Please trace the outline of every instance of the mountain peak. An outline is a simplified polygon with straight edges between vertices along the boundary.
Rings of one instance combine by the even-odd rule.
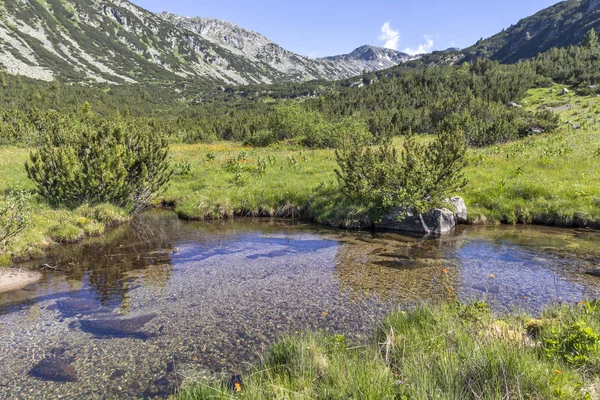
[[[388,68],[401,64],[416,58],[404,53],[391,49],[369,45],[364,45],[357,48],[350,53],[336,56],[326,57],[322,59],[334,62],[346,61],[344,62],[359,62],[363,63],[365,67],[364,70],[370,72]]]
[[[356,58],[365,60],[372,61],[376,60],[380,58],[401,59],[401,60],[410,59],[410,57],[408,54],[400,52],[396,50],[380,47],[369,45],[364,45],[359,47],[350,53],[349,56]]]
[[[395,65],[402,61],[393,54],[380,58],[398,61],[381,62],[373,61],[375,57],[350,56],[331,59],[314,59],[296,54],[283,48],[262,35],[232,23],[212,18],[184,17],[168,12],[155,14],[124,0],[63,0],[50,3],[43,1],[0,1],[0,39],[3,43],[0,49],[0,68],[14,74],[47,80],[57,79],[73,82],[107,82],[112,83],[200,81],[208,85],[226,85],[304,81],[317,79],[326,80],[338,80],[360,75],[363,70],[373,71]]]

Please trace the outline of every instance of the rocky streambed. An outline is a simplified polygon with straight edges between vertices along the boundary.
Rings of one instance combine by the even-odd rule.
[[[271,342],[282,335],[300,331],[324,329],[347,335],[354,343],[367,340],[379,317],[400,304],[446,297],[450,291],[463,300],[486,299],[498,313],[517,307],[537,311],[549,302],[575,302],[600,295],[600,279],[587,273],[598,267],[597,237],[576,231],[533,228],[519,229],[503,227],[465,228],[442,238],[342,232],[317,226],[279,221],[257,221],[185,222],[168,212],[151,212],[101,239],[94,239],[54,250],[45,259],[20,267],[38,269],[41,263],[59,267],[60,271],[46,270],[41,280],[22,289],[0,295],[0,397],[20,399],[89,398],[161,398],[187,383],[205,379],[229,379],[243,371]]]

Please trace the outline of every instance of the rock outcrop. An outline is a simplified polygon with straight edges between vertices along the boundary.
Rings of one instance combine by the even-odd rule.
[[[401,207],[397,207],[384,216],[381,221],[375,224],[375,228],[382,230],[403,231],[427,234],[442,234],[450,232],[456,225],[456,218],[453,212],[445,208],[432,210],[425,214],[421,214],[415,213],[411,210],[407,210]]]
[[[454,207],[457,223],[458,224],[468,224],[468,214],[466,205],[463,199],[458,196],[448,199],[448,203]]]
[[[433,209],[426,213],[422,214],[415,213],[414,211],[403,207],[397,207],[392,210],[382,217],[381,221],[375,224],[375,229],[412,232],[426,234],[434,234],[438,235],[451,232],[458,224],[464,224],[468,223],[468,218],[467,209],[464,200],[460,197],[454,197],[446,200],[456,210],[454,212],[446,208]]]

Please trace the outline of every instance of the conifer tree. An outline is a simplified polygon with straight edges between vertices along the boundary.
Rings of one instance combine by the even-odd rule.
[[[59,117],[56,121],[46,121],[39,138],[37,148],[30,153],[30,161],[25,165],[28,176],[34,183],[39,194],[53,204],[76,205],[83,203],[98,203],[107,202],[136,211],[146,206],[165,189],[172,173],[168,161],[168,143],[161,135],[138,128],[134,124],[117,121],[103,122],[92,115],[77,121],[65,121]]]
[[[591,28],[586,34],[583,41],[582,45],[587,48],[590,49],[597,49],[598,47],[598,37],[596,32],[594,28]]]

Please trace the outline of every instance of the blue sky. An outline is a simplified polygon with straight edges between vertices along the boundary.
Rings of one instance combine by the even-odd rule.
[[[287,49],[300,54],[317,57],[347,53],[364,44],[385,46],[408,52],[419,52],[443,49],[450,47],[467,47],[482,37],[488,37],[532,14],[557,2],[557,0],[372,0],[367,1],[343,0],[182,0],[132,0],[135,4],[154,12],[169,11],[180,15],[210,17],[231,21],[245,28],[259,32]]]

